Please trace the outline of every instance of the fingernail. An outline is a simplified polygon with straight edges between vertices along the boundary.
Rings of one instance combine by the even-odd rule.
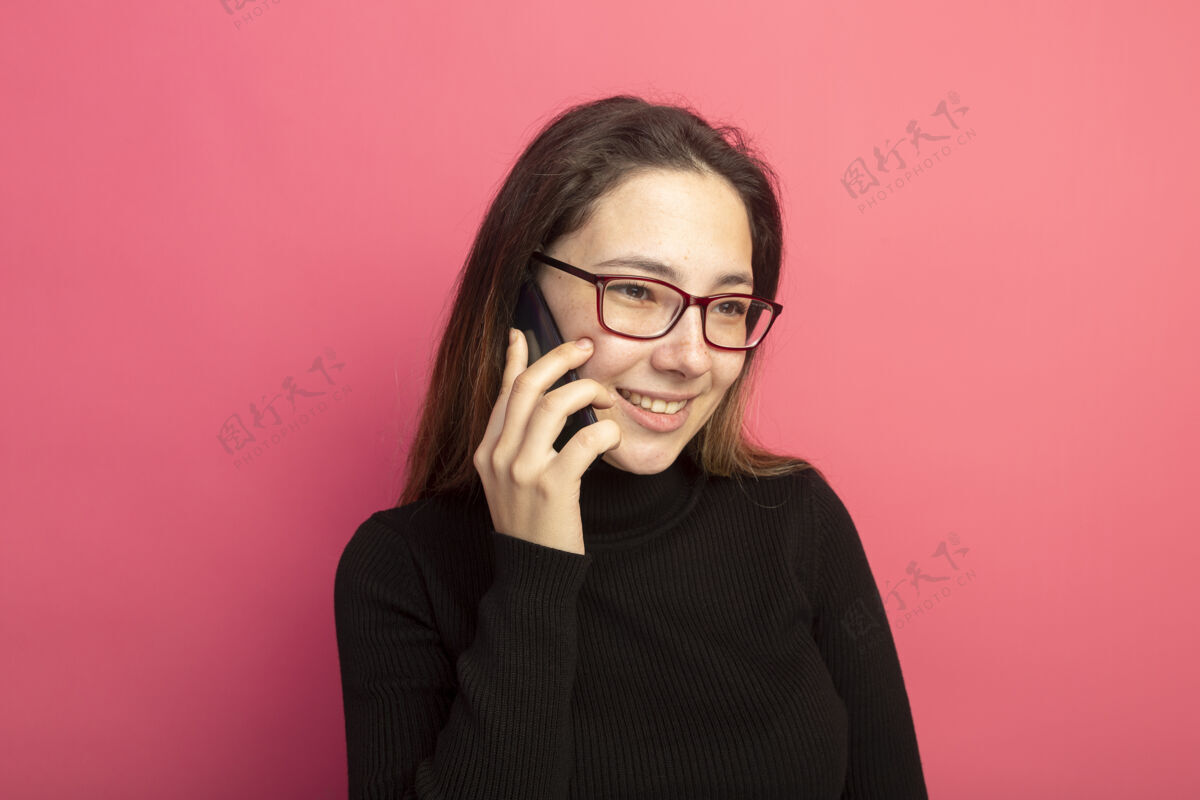
[[[583,338],[576,340],[576,346],[582,349],[589,349],[592,345],[591,340],[586,338]]]
[[[508,332],[508,340],[510,345],[515,344],[518,333],[516,329],[510,328]]]

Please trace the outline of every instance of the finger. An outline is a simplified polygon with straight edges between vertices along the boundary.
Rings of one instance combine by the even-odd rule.
[[[517,452],[525,438],[529,419],[536,405],[551,385],[569,370],[584,363],[592,352],[592,348],[579,348],[574,341],[568,341],[553,349],[523,370],[514,378],[507,400],[504,425],[496,444],[496,452],[510,459]],[[552,448],[547,447],[546,454],[552,454]],[[527,346],[523,342],[519,344],[523,349]]]
[[[572,483],[581,480],[583,474],[596,458],[605,452],[617,449],[621,442],[621,431],[618,423],[611,419],[604,419],[584,427],[573,435],[554,459],[555,474],[565,479],[569,477]]]
[[[514,329],[510,328],[504,369],[502,374],[500,392],[491,412],[481,445],[490,452],[499,438],[504,425],[512,385],[515,379],[526,367],[527,345],[523,335],[512,336]]]
[[[579,379],[546,393],[536,405],[528,425],[523,447],[531,448],[533,453],[545,453],[547,448],[552,448],[564,427],[568,416],[588,405],[600,408],[610,408],[616,403],[609,390],[597,381],[590,379]]]

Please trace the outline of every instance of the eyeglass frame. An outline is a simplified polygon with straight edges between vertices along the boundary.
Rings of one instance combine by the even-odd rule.
[[[709,346],[722,350],[745,352],[753,350],[761,345],[783,310],[783,305],[768,299],[744,293],[726,293],[709,296],[695,296],[664,280],[638,275],[605,275],[595,274],[549,256],[540,250],[536,250],[531,253],[533,258],[549,266],[588,281],[596,288],[596,300],[597,320],[604,330],[615,335],[634,340],[651,340],[664,337],[676,326],[690,307],[695,305],[701,308],[702,335]],[[683,297],[684,301],[676,315],[663,332],[652,336],[642,336],[620,332],[609,327],[604,321],[602,309],[603,296],[608,282],[633,279],[662,285],[674,291]],[[772,315],[765,330],[755,344],[741,347],[720,345],[711,341],[707,334],[707,312],[709,304],[718,300],[723,300],[732,297],[753,300],[766,304],[772,309]]]

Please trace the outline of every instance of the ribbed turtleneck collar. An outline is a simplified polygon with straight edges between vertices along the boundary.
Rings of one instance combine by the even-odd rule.
[[[653,535],[671,525],[688,512],[698,498],[707,476],[685,448],[671,466],[657,474],[645,475],[628,472],[597,458],[584,473],[581,480],[580,508],[585,539],[587,549],[605,549],[610,546],[631,544]]]

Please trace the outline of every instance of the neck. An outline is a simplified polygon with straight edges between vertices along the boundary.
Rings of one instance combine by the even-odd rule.
[[[642,475],[625,471],[599,458],[585,472],[581,481],[580,510],[588,549],[603,549],[608,545],[639,540],[661,530],[677,521],[688,509],[697,497],[706,477],[685,448],[671,466],[656,474]]]

